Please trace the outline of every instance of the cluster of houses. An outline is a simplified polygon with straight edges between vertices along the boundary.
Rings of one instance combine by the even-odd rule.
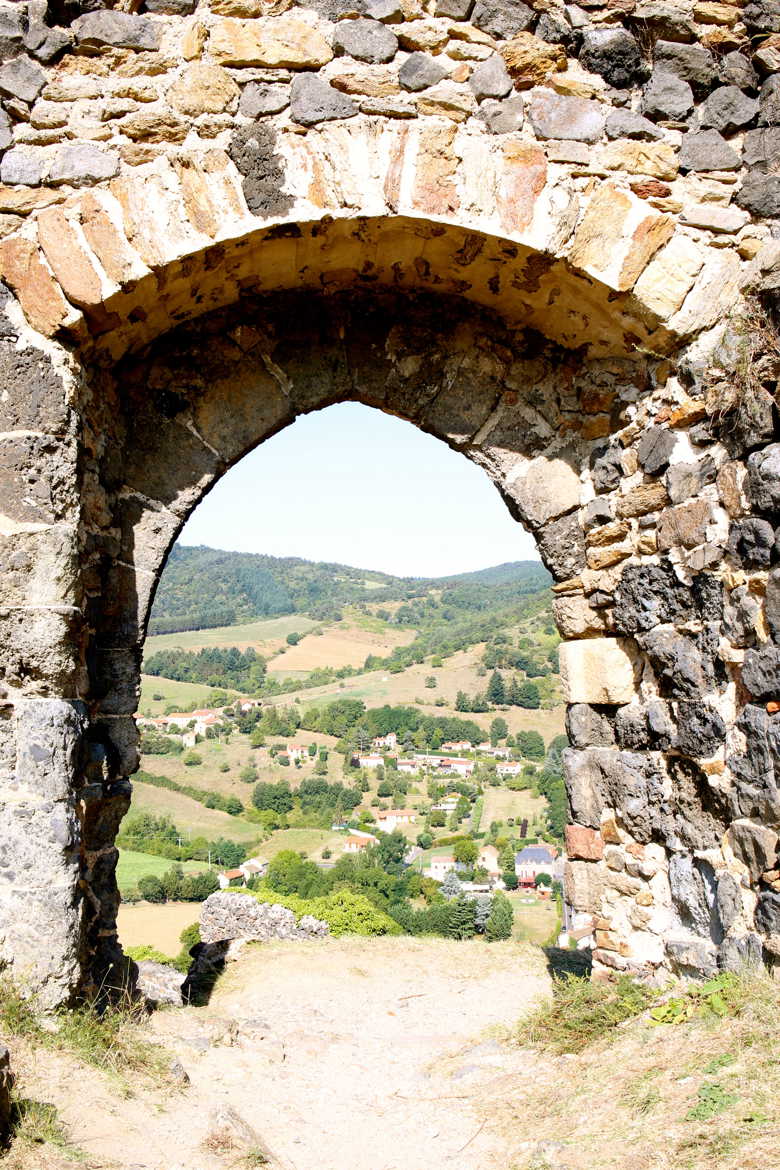
[[[224,723],[224,715],[220,709],[205,708],[195,710],[189,713],[175,712],[163,716],[153,717],[138,717],[137,724],[142,727],[147,726],[164,733],[172,727],[182,731],[182,742],[185,747],[194,747],[198,737],[205,738],[208,729]]]
[[[384,736],[378,736],[372,742],[372,751],[357,753],[352,760],[352,765],[362,768],[376,768],[384,765],[387,758],[395,759],[398,772],[407,775],[419,775],[423,773],[453,774],[466,779],[473,774],[476,764],[474,755],[488,755],[497,761],[497,774],[503,777],[519,775],[522,770],[522,763],[508,760],[510,754],[507,748],[495,747],[488,742],[481,743],[473,747],[469,741],[449,741],[441,745],[440,754],[417,752],[405,758],[400,757],[397,735],[392,732]],[[471,752],[470,758],[458,753]]]
[[[547,844],[528,845],[514,855],[514,871],[518,879],[518,888],[530,889],[535,887],[537,875],[547,874],[552,881],[562,881],[565,857],[559,854],[555,846]],[[474,866],[486,870],[488,877],[486,883],[472,883],[475,889],[485,887],[490,889],[505,888],[499,863],[499,851],[494,845],[486,845],[481,848]],[[462,873],[472,867],[456,860],[452,854],[433,856],[423,871],[424,875],[440,882],[451,872]]]
[[[268,869],[268,863],[257,856],[246,860],[237,867],[217,873],[220,889],[239,885],[246,886],[252,878],[265,876]]]

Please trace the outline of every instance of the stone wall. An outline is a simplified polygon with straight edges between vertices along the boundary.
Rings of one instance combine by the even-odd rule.
[[[577,913],[597,919],[596,969],[709,971],[780,952],[776,699],[780,701],[780,625],[775,540],[780,494],[780,445],[776,443],[777,332],[772,318],[780,273],[780,20],[773,0],[745,5],[641,0],[563,5],[551,0],[163,0],[0,4],[0,492],[0,559],[4,574],[0,680],[0,953],[52,1003],[114,983],[125,969],[116,942],[115,830],[130,800],[141,648],[151,600],[169,546],[204,493],[241,455],[304,412],[352,399],[404,416],[472,459],[495,481],[513,515],[534,533],[554,583],[571,745],[565,766],[572,813],[566,895]]]

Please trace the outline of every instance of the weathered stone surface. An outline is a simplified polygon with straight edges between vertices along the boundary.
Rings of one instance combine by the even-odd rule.
[[[668,143],[662,142],[648,143],[636,141],[613,141],[601,149],[598,158],[599,164],[606,169],[624,171],[634,174],[643,174],[665,179],[675,179],[678,171],[678,161],[676,152]]]
[[[677,711],[678,729],[675,746],[684,755],[706,758],[713,755],[725,740],[726,730],[725,724],[719,712],[705,702],[679,702]]]
[[[564,753],[564,778],[572,813],[577,822],[592,829],[599,829],[605,809],[614,809],[628,831],[639,843],[651,840],[665,814],[662,778],[651,756],[609,748],[593,747],[582,751],[567,749]]]
[[[586,861],[573,860],[566,862],[564,870],[564,891],[567,903],[576,911],[584,913],[594,913],[599,910],[604,883],[603,871],[601,867]]]
[[[289,106],[290,96],[290,87],[285,84],[273,84],[251,83],[242,90],[238,109],[241,114],[252,119],[262,116],[277,113]]]
[[[535,91],[528,104],[528,113],[536,135],[546,139],[572,140],[593,143],[603,136],[606,119],[604,109],[599,103],[579,98],[561,96],[549,90],[540,90]]]
[[[389,27],[375,20],[361,18],[354,20],[339,21],[333,38],[333,48],[337,55],[345,54],[358,60],[374,63],[389,62],[395,55],[398,48],[398,39]]]
[[[291,87],[290,111],[292,119],[305,127],[325,121],[352,117],[359,111],[351,98],[335,89],[323,79],[313,74],[302,74],[294,78]]]
[[[172,967],[150,960],[142,960],[137,963],[138,974],[137,979],[137,987],[139,992],[151,1006],[183,1006],[182,989],[186,976]]]
[[[613,111],[607,118],[606,125],[607,137],[611,139],[632,138],[647,140],[657,140],[663,138],[663,132],[648,119],[637,113],[621,109]]]
[[[499,39],[509,38],[530,28],[534,20],[534,11],[520,0],[477,0],[471,15],[471,22],[485,32]]]
[[[497,53],[476,65],[469,80],[469,85],[479,101],[488,98],[500,99],[507,96],[512,91],[512,82],[502,59]]]
[[[436,85],[447,76],[447,70],[443,64],[426,53],[420,52],[415,52],[410,54],[399,70],[399,82],[404,89],[414,92],[418,92]]]
[[[480,105],[478,116],[484,123],[491,134],[503,134],[512,133],[522,128],[524,117],[524,104],[521,94],[517,93],[502,101],[488,99]]]
[[[685,119],[693,107],[693,93],[689,83],[663,67],[657,66],[642,93],[642,113],[649,118],[668,119],[678,121]]]
[[[713,521],[712,504],[707,500],[696,500],[691,502],[675,506],[664,511],[659,519],[657,534],[658,546],[659,551],[663,552],[676,547],[693,548],[707,540],[708,527]]]
[[[639,45],[635,37],[623,28],[613,27],[585,29],[580,57],[581,65],[590,72],[602,75],[609,85],[622,89],[633,85],[640,77],[643,71],[643,66]]]
[[[0,241],[0,276],[15,292],[30,323],[44,335],[52,335],[68,314],[68,306],[60,290],[42,263],[37,248],[30,241],[17,237]]]
[[[759,897],[755,912],[755,924],[758,930],[765,934],[774,935],[780,934],[780,893],[770,890],[763,890]]]
[[[0,163],[0,180],[9,186],[22,185],[36,187],[42,183],[44,159],[40,154],[21,148],[16,148],[5,152]]]
[[[745,819],[738,819],[732,822],[728,832],[729,842],[736,856],[747,866],[752,881],[757,881],[762,873],[775,869],[780,838],[775,830],[767,826]]]
[[[33,102],[42,89],[47,79],[47,75],[42,66],[26,57],[18,57],[0,67],[0,93],[28,102]]]
[[[654,48],[654,59],[656,68],[666,71],[691,84],[699,95],[707,92],[716,79],[718,71],[717,60],[708,49],[698,44],[686,44],[675,41],[658,41]]]
[[[137,112],[122,120],[121,126],[123,133],[136,142],[160,143],[183,142],[187,135],[188,129],[186,121],[170,113],[158,110]]]
[[[731,133],[750,124],[758,113],[758,103],[756,99],[749,97],[735,86],[723,86],[713,91],[703,105],[700,116],[700,125],[704,128],[712,127],[722,133]]]
[[[751,171],[744,181],[736,196],[736,202],[754,215],[759,217],[772,218],[780,215],[780,183],[775,175],[768,175]]]
[[[226,70],[220,67],[201,63],[193,63],[186,68],[168,92],[168,101],[179,114],[195,118],[207,113],[221,113],[233,105],[239,95],[239,87]]]
[[[323,937],[329,933],[328,924],[305,914],[297,923],[293,912],[281,906],[257,901],[251,896],[224,890],[213,894],[202,903],[200,915],[200,935],[204,944],[244,938],[265,941],[275,939],[295,939]]]
[[[117,11],[103,11],[85,12],[74,21],[72,27],[75,33],[77,46],[84,51],[98,51],[121,48],[136,50],[155,50],[159,48],[160,38],[160,28],[152,21],[134,14]]]
[[[710,659],[703,654],[696,639],[680,634],[668,628],[660,628],[640,635],[638,640],[647,653],[657,676],[662,695],[678,699],[694,699],[711,689],[714,684],[714,671]]]
[[[669,429],[658,426],[654,426],[647,429],[640,438],[636,448],[638,461],[645,472],[651,475],[659,474],[668,467],[669,461],[677,442],[677,436]]]
[[[583,748],[593,746],[612,746],[615,741],[615,732],[607,713],[587,703],[574,703],[568,706],[566,714],[566,728],[571,745],[576,748]]]
[[[565,847],[567,856],[573,860],[599,861],[604,857],[604,843],[600,833],[592,829],[579,825],[566,825],[565,830]]]
[[[609,704],[621,704],[630,702],[635,697],[635,660],[632,645],[626,638],[591,638],[561,643],[560,649],[560,670],[562,690],[567,703]]]
[[[233,134],[229,148],[229,154],[242,176],[244,196],[250,211],[257,215],[266,216],[282,214],[292,205],[292,198],[283,191],[284,173],[281,157],[276,153],[276,136],[271,128],[262,124],[239,127]]]
[[[330,44],[317,22],[309,19],[298,11],[292,10],[277,17],[244,22],[232,19],[220,20],[212,29],[209,44],[211,55],[216,63],[229,66],[264,66],[272,68],[313,69],[328,63],[334,55]]]
[[[774,174],[780,173],[780,126],[776,127],[766,127],[748,131],[744,136],[742,153],[743,161],[748,167],[754,167],[761,171]]]
[[[780,648],[770,643],[758,649],[751,649],[746,652],[742,670],[742,683],[755,699],[777,699],[780,694]]]
[[[736,152],[716,130],[706,130],[699,132],[689,132],[683,139],[680,154],[680,169],[701,172],[720,170],[737,170],[741,162]]]
[[[586,566],[585,547],[582,531],[575,515],[568,515],[549,522],[540,531],[537,538],[540,555],[546,566],[555,577],[562,580],[573,577]]]
[[[749,567],[767,568],[770,563],[771,553],[775,543],[775,534],[771,524],[767,521],[759,518],[743,518],[732,522],[729,534],[728,549],[729,555]]]
[[[499,47],[509,73],[513,80],[517,89],[529,89],[536,85],[542,85],[550,75],[566,69],[566,53],[560,46],[548,44],[527,32],[521,32]],[[562,137],[559,135],[550,135],[550,137]]]
[[[780,443],[774,443],[750,455],[747,460],[748,474],[747,486],[751,498],[757,509],[764,511],[777,511],[780,507]]]
[[[61,147],[53,161],[49,173],[49,182],[54,185],[65,184],[77,187],[92,185],[114,177],[119,172],[119,157],[114,151],[89,144],[68,144]]]
[[[690,935],[686,936],[670,937],[665,940],[665,949],[675,971],[682,975],[698,979],[712,977],[717,971],[716,947],[709,941]]]

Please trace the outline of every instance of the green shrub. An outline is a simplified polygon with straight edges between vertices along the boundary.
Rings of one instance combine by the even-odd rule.
[[[363,895],[347,889],[340,889],[319,897],[304,899],[294,895],[282,895],[265,884],[252,891],[236,890],[236,896],[253,896],[258,902],[282,905],[294,912],[298,920],[302,916],[308,914],[327,922],[334,937],[346,934],[369,935],[402,934],[401,927],[390,916],[379,910]]]
[[[124,948],[124,953],[135,962],[147,961],[151,961],[169,966],[175,966],[175,960],[170,956],[163,953],[150,945],[145,944],[137,946]]]

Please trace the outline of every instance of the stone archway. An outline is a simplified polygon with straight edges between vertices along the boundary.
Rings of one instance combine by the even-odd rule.
[[[623,971],[668,966],[697,973],[774,952],[780,927],[774,709],[778,672],[774,521],[779,499],[772,368],[751,369],[755,338],[730,327],[746,290],[774,287],[778,248],[771,236],[775,85],[702,108],[717,73],[662,85],[697,23],[657,45],[655,71],[629,26],[597,28],[558,41],[554,13],[508,27],[501,4],[360,0],[368,15],[355,21],[340,0],[271,5],[262,0],[146,0],[147,15],[94,10],[57,29],[23,6],[0,5],[6,25],[0,83],[11,122],[0,127],[4,300],[0,320],[3,607],[0,874],[0,952],[53,1003],[112,978],[116,962],[114,840],[136,762],[135,710],[141,641],[151,596],[167,550],[191,509],[228,466],[299,413],[351,398],[403,416],[473,458],[497,483],[511,511],[533,531],[554,578],[572,749],[566,767],[572,814],[566,894],[576,910],[596,917],[598,965]],[[718,129],[670,122],[673,98]],[[53,5],[54,15],[70,21],[79,4]]]

